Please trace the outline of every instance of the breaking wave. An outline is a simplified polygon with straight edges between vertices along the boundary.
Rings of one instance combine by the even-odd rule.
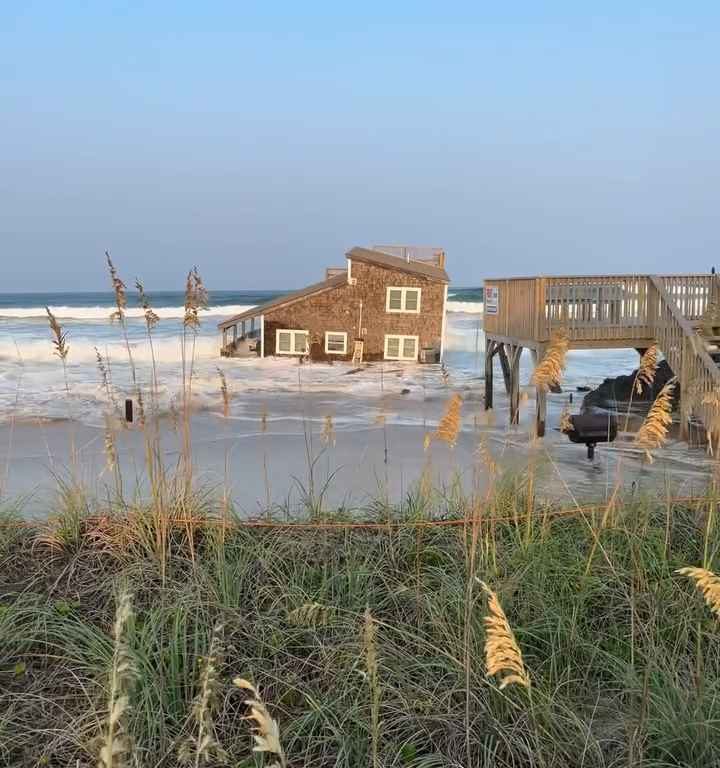
[[[484,306],[483,302],[478,302],[458,301],[448,300],[447,305],[447,311],[452,312],[472,314],[479,314],[483,313]]]
[[[58,320],[100,320],[107,321],[114,310],[114,307],[102,306],[82,306],[78,307],[66,306],[50,306],[50,309]],[[0,307],[0,318],[15,319],[47,318],[45,307],[22,307],[4,308]],[[255,305],[216,305],[202,311],[201,316],[231,316],[245,311]],[[184,306],[174,306],[172,307],[157,307],[152,310],[162,319],[181,319],[184,314]],[[126,313],[129,318],[143,318],[143,309],[138,307],[126,309]]]
[[[98,306],[50,306],[50,309],[58,320],[95,321],[108,321],[115,307]],[[6,308],[0,307],[0,319],[14,319],[19,320],[46,319],[46,312],[45,307],[18,307]],[[228,317],[251,309],[254,305],[216,305],[202,311],[202,317]],[[447,311],[474,314],[483,313],[483,302],[476,302],[447,300]],[[181,319],[184,314],[184,306],[154,307],[154,312],[162,319]],[[143,318],[143,308],[133,307],[126,310],[127,318]]]

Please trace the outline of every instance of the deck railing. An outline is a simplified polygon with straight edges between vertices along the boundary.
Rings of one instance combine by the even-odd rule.
[[[652,290],[650,275],[621,275],[515,278],[485,281],[485,330],[492,334],[543,343],[549,340],[555,327],[562,327],[569,330],[571,341],[598,345],[604,342],[646,342],[654,337],[654,325],[658,314],[657,293]],[[691,321],[699,320],[707,307],[714,284],[712,275],[660,276],[668,302],[673,302],[681,316]]]

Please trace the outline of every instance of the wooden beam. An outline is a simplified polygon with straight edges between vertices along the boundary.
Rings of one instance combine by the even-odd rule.
[[[509,362],[506,348],[513,349],[514,345],[510,344],[499,344],[497,349],[499,356],[506,392],[509,396],[511,393],[511,377],[510,364]]]
[[[520,359],[523,347],[518,345],[511,347],[509,356],[510,370],[510,425],[517,425],[519,422],[520,390],[519,384],[520,372]]]
[[[546,429],[547,401],[547,393],[545,389],[541,387],[536,387],[536,420],[535,429],[536,437],[544,437]],[[542,347],[531,350],[533,365],[536,368],[544,353]]]
[[[493,408],[493,378],[494,374],[493,365],[493,359],[494,355],[497,350],[497,346],[496,342],[490,339],[486,339],[485,356],[485,389],[484,408],[486,411]]]

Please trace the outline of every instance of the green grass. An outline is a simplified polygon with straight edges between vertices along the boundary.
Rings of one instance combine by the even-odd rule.
[[[528,525],[523,494],[499,492],[485,513],[516,520],[482,527],[475,572],[496,590],[515,632],[533,682],[531,692],[511,687],[501,692],[486,676],[483,651],[485,603],[478,589],[467,611],[468,542],[462,526],[395,530],[262,530],[206,528],[194,532],[192,549],[183,530],[171,530],[165,567],[148,544],[149,521],[135,540],[101,532],[74,509],[56,525],[60,537],[49,550],[46,532],[4,527],[0,547],[0,766],[91,766],[97,762],[96,741],[104,720],[115,596],[120,583],[132,591],[135,619],[129,642],[139,678],[132,695],[130,726],[138,766],[175,766],[182,743],[193,729],[192,704],[197,692],[200,659],[207,653],[214,625],[221,623],[224,652],[219,671],[221,687],[215,722],[220,743],[234,766],[263,765],[252,752],[242,693],[231,684],[237,674],[256,682],[279,725],[290,766],[368,766],[371,761],[371,697],[363,664],[362,625],[367,606],[376,622],[380,693],[379,762],[384,766],[427,768],[434,766],[713,766],[720,760],[720,627],[689,583],[672,572],[679,566],[702,563],[703,552],[716,553],[720,542],[706,530],[704,508],[673,507],[668,529],[666,503],[649,500],[625,504],[605,529],[592,517],[539,518]],[[463,513],[463,499],[436,498],[421,504],[412,496],[398,508],[369,508],[367,518],[409,520],[441,507],[446,517]],[[323,605],[323,619],[299,627],[290,612],[309,602]],[[469,616],[470,692],[466,697],[465,615]],[[203,497],[204,511],[212,513],[208,496]]]

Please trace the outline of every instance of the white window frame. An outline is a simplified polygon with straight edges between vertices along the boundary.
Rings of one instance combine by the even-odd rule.
[[[346,355],[348,346],[348,336],[347,332],[335,331],[325,331],[325,354],[331,354]],[[342,351],[329,349],[329,337],[330,335],[343,337],[343,347]]]
[[[414,335],[386,334],[384,338],[384,359],[388,360],[407,361],[417,361],[419,356],[419,336]],[[407,357],[403,356],[403,347],[406,339],[413,339],[415,342],[415,357]],[[399,356],[388,356],[388,343],[389,339],[399,339]]]
[[[275,350],[275,354],[282,355],[304,355],[308,354],[309,344],[309,331],[301,329],[276,329]],[[286,351],[280,350],[279,338],[282,333],[290,333],[291,347],[290,351]],[[297,350],[295,347],[295,334],[300,333],[306,334],[305,335],[306,342],[304,350]]]
[[[404,313],[419,314],[421,310],[421,299],[422,291],[420,287],[410,286],[406,287],[398,286],[389,286],[386,290],[386,312],[391,313]],[[391,291],[401,291],[401,309],[394,309],[390,307],[390,299]],[[417,309],[407,309],[406,306],[407,302],[406,297],[408,291],[417,291]]]

